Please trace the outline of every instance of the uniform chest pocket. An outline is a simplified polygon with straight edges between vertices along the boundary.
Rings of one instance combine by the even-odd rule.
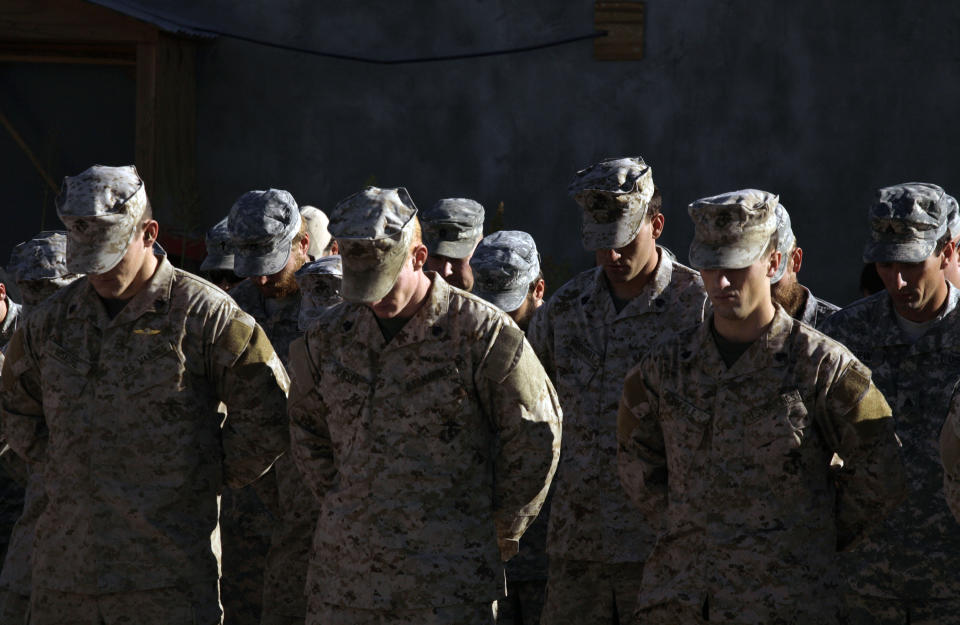
[[[63,406],[77,401],[85,393],[89,381],[88,377],[92,369],[92,364],[75,352],[52,341],[48,346],[46,353],[47,357],[42,360],[41,371],[44,382],[43,389],[43,402],[45,411],[49,415]]]
[[[712,417],[711,413],[703,410],[694,405],[683,396],[668,389],[663,392],[660,409],[663,432],[667,446],[679,449],[702,449],[708,443]]]
[[[757,450],[759,456],[764,457],[785,455],[802,446],[809,433],[811,417],[799,391],[795,388],[782,392],[771,401],[756,410],[748,412],[745,419],[746,433],[745,440],[754,442],[751,446]]]
[[[183,390],[183,379],[185,371],[184,360],[172,342],[164,341],[155,346],[134,353],[125,361],[120,370],[122,393],[128,397],[135,398],[154,388],[162,388],[165,395],[173,395]]]
[[[593,380],[602,365],[602,360],[599,354],[582,338],[578,336],[573,336],[563,345],[556,358],[559,382],[556,386],[560,389],[574,389],[585,390]]]
[[[403,382],[402,387],[409,400],[398,413],[404,429],[411,434],[431,436],[445,442],[451,441],[463,431],[465,425],[464,403],[468,395],[459,370],[455,364],[447,364],[430,369],[422,374],[413,376]]]

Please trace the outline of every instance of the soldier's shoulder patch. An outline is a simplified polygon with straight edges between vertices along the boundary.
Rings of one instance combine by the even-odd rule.
[[[524,333],[518,328],[505,324],[501,328],[484,362],[484,370],[489,379],[499,383],[506,378],[518,360],[524,347]]]

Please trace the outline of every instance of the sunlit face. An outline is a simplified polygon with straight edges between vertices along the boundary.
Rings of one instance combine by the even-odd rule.
[[[474,283],[474,278],[470,262],[471,255],[463,259],[458,259],[440,255],[430,254],[427,259],[425,269],[437,272],[447,282],[452,285],[467,291],[471,291]]]
[[[133,297],[142,285],[140,273],[146,263],[153,254],[153,242],[156,230],[149,238],[142,236],[135,237],[133,241],[128,247],[126,253],[117,265],[107,272],[99,274],[88,274],[87,279],[95,291],[101,298],[125,300]],[[147,223],[156,224],[155,220]]]
[[[944,270],[946,262],[943,254],[930,256],[923,261],[915,263],[889,262],[876,262],[876,269],[892,301],[895,310],[907,319],[918,321],[933,317],[946,289]]]
[[[403,264],[401,270],[393,287],[381,300],[366,304],[378,318],[386,319],[395,318],[407,309],[416,294],[420,281],[422,265],[418,266],[416,253],[411,253]],[[416,247],[422,249],[425,256],[426,248],[421,245]]]
[[[635,238],[625,246],[618,248],[602,248],[595,251],[595,259],[596,265],[602,268],[606,277],[611,284],[626,283],[637,277],[650,260],[652,254],[656,254],[656,238],[653,233],[657,225],[651,220],[646,218]],[[657,228],[657,237],[661,229]]]
[[[735,321],[745,320],[766,303],[770,301],[770,278],[775,272],[777,265],[764,256],[746,268],[738,269],[702,269],[701,275],[715,314],[719,317]]]

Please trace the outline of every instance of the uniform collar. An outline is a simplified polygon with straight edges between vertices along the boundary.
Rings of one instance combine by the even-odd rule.
[[[652,278],[644,287],[640,294],[630,300],[618,314],[613,303],[613,296],[602,267],[596,267],[592,298],[596,305],[603,311],[606,318],[611,320],[642,315],[648,312],[663,312],[668,309],[669,297],[668,289],[672,281],[673,267],[673,262],[669,256],[661,247],[657,246],[659,259]]]
[[[431,285],[422,306],[407,322],[389,343],[385,341],[372,311],[364,304],[356,305],[356,311],[352,319],[348,319],[343,323],[357,324],[358,330],[355,336],[359,342],[365,344],[367,348],[376,351],[403,347],[441,336],[446,333],[446,322],[450,296],[452,292],[451,287],[433,271],[424,271],[425,275],[430,279]]]
[[[794,329],[795,321],[781,306],[777,305],[774,318],[757,339],[738,359],[728,370],[723,360],[711,332],[711,326],[713,322],[713,314],[709,315],[696,331],[693,349],[685,350],[681,355],[681,359],[703,358],[703,369],[714,374],[718,378],[737,378],[759,370],[786,366],[790,359],[790,338]]]
[[[896,320],[896,312],[892,303],[892,299],[887,291],[881,291],[880,296],[880,304],[872,308],[868,326],[874,331],[874,338],[870,345],[877,346],[911,345]],[[914,351],[919,347],[924,349],[940,344],[945,335],[952,335],[952,332],[944,332],[941,328],[950,327],[955,327],[955,320],[960,312],[960,291],[947,281],[948,291],[947,302],[954,307],[952,311],[927,331],[925,335],[912,344]]]
[[[142,290],[134,296],[112,321],[107,315],[103,303],[87,279],[83,278],[84,284],[68,302],[67,319],[84,319],[100,327],[115,326],[135,321],[147,313],[163,314],[169,310],[172,287],[175,275],[175,269],[165,255],[158,255],[158,265],[153,275]]]

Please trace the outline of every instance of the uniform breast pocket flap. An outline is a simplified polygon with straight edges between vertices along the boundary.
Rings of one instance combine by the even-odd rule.
[[[129,395],[135,395],[146,389],[158,386],[163,386],[170,390],[179,388],[184,372],[184,360],[171,342],[165,342],[156,346],[133,355],[124,370],[124,390]]]

